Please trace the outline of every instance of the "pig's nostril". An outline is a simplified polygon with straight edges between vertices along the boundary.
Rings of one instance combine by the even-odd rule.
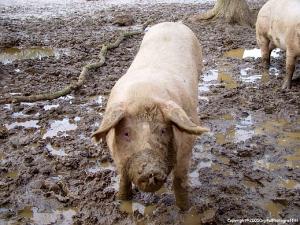
[[[145,177],[141,178],[138,180],[138,183],[143,186],[147,185],[148,181],[148,178],[143,178]]]
[[[162,181],[162,180],[159,179],[155,177],[154,180],[155,185],[156,184]]]
[[[152,172],[154,173],[149,173],[142,176],[138,179],[138,186],[146,190],[146,189],[150,190],[151,188],[155,188],[162,185],[165,181],[167,176],[165,174],[158,172]]]

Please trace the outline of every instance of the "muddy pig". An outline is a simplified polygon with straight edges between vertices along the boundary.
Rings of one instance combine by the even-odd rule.
[[[291,85],[292,77],[295,69],[295,65],[297,58],[300,54],[300,0],[269,0],[261,9],[258,14],[256,25],[256,35],[258,44],[261,49],[262,59],[268,68],[270,61],[270,54],[273,49],[277,47],[286,50],[286,76],[284,82],[282,86],[283,89],[290,89]]]
[[[146,192],[154,192],[160,189],[173,168],[173,185],[177,205],[182,209],[186,209],[188,205],[187,182],[190,157],[195,137],[209,130],[196,124],[199,123],[197,114],[198,80],[202,65],[202,49],[196,37],[188,27],[181,23],[165,22],[151,27],[144,37],[139,50],[133,62],[127,72],[117,81],[110,94],[102,122],[98,130],[92,135],[96,142],[105,137],[120,176],[120,187],[117,197],[122,200],[129,199],[131,195],[132,182],[140,190]]]

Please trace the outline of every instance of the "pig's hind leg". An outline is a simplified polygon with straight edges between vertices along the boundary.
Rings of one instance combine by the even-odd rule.
[[[292,77],[295,70],[296,56],[292,51],[292,50],[287,49],[286,56],[286,74],[283,85],[282,84],[282,89],[290,89],[291,87]]]

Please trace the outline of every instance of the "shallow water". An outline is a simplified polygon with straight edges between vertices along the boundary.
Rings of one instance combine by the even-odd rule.
[[[40,120],[27,120],[29,121],[20,122],[16,122],[9,124],[5,124],[5,125],[8,130],[13,129],[17,127],[32,128],[41,128],[39,127],[41,126],[37,125],[39,121]]]
[[[69,54],[67,50],[58,49],[46,47],[34,47],[24,48],[10,47],[12,48],[8,48],[0,49],[0,61],[4,64],[12,63],[13,61],[17,60],[32,59],[36,59],[40,60],[45,57],[49,57],[53,56],[57,59],[63,54]]]
[[[264,204],[264,208],[268,211],[270,215],[268,215],[272,218],[281,218],[280,213],[284,210],[285,206],[281,205],[283,204],[272,202],[274,201],[270,201],[265,203]]]
[[[229,142],[233,142],[237,143],[249,139],[254,135],[254,131],[252,127],[254,123],[251,115],[248,115],[248,116],[237,121],[224,132],[218,132],[215,134],[216,142],[221,145],[222,145]],[[232,117],[229,117],[226,113],[225,117],[223,116],[224,121],[225,120],[232,120]]]
[[[287,189],[300,189],[300,183],[294,180],[288,179],[284,180],[281,180],[283,181],[279,184],[282,186]]]
[[[73,216],[76,215],[76,210],[73,208],[66,208],[54,210],[42,211],[35,207],[32,207],[28,206],[18,212],[18,213],[21,217],[30,219],[34,224],[41,225],[56,224],[65,225],[69,225],[73,224]]]
[[[144,205],[140,203],[133,201],[121,201],[120,206],[120,211],[123,212],[130,214],[132,214],[137,211],[138,212],[143,215],[148,215],[152,213],[155,210],[156,206],[157,205]]]
[[[254,48],[255,49],[251,49],[237,48],[239,49],[235,49],[225,52],[224,55],[225,57],[229,57],[242,59],[247,58],[259,58],[261,57],[261,53],[260,49]],[[278,58],[280,55],[281,50],[278,48],[277,48],[273,50],[271,54],[271,57]]]
[[[213,69],[203,73],[203,75],[201,77],[202,81],[199,82],[198,90],[200,93],[203,92],[208,92],[210,90],[210,86],[215,85],[215,82],[218,78],[218,70]]]
[[[62,120],[55,120],[50,122],[50,128],[46,130],[46,131],[43,135],[43,139],[44,139],[48,137],[53,138],[51,137],[60,136],[68,136],[67,131],[71,131],[77,129],[77,124],[70,123],[70,119],[69,118],[65,118]]]
[[[255,133],[260,135],[265,134],[272,134],[277,136],[276,141],[278,145],[283,147],[294,148],[299,147],[300,131],[298,130],[290,130],[290,128],[294,123],[295,122],[290,122],[285,119],[279,118],[281,119],[273,120],[268,120],[263,123],[255,128]]]
[[[192,159],[195,161],[197,161],[197,163],[193,169],[191,170],[190,171],[188,175],[189,177],[188,181],[190,186],[194,187],[198,187],[202,185],[201,181],[201,177],[199,177],[199,171],[204,168],[208,168],[212,167],[213,163],[212,164],[213,157],[210,151],[208,151],[205,147],[205,146],[196,145],[192,153]]]
[[[10,171],[6,173],[4,173],[3,177],[14,179],[16,179],[19,175],[19,171],[17,170],[12,170],[14,171]]]
[[[214,209],[208,209],[201,213],[198,213],[194,210],[192,210],[184,215],[184,218],[183,223],[185,225],[197,225],[208,222],[215,216],[216,212]]]
[[[67,156],[67,155],[63,149],[56,147],[49,143],[46,145],[46,147],[47,149],[51,155],[62,156]]]
[[[239,85],[238,81],[240,81],[245,84],[249,83],[253,83],[258,85],[260,82],[265,83],[269,81],[271,77],[280,75],[279,74],[279,70],[274,67],[272,67],[268,70],[261,71],[263,72],[258,74],[256,73],[258,72],[254,72],[252,68],[248,67],[240,69],[240,75],[237,79],[232,76],[230,72],[227,72],[233,69],[229,67],[227,68],[222,68],[218,69],[212,69],[205,72],[201,76],[200,81],[198,85],[198,90],[200,95],[201,94],[209,92],[211,87],[213,86],[217,86],[222,85],[228,90],[233,89],[238,87]],[[199,96],[200,100],[201,96]]]
[[[225,88],[228,89],[232,89],[238,87],[237,81],[232,77],[229,73],[220,71],[218,75],[218,79],[217,79],[220,84],[224,84]]]
[[[45,105],[43,106],[44,110],[48,110],[56,108],[60,107],[59,106],[59,104],[53,104],[51,105]]]

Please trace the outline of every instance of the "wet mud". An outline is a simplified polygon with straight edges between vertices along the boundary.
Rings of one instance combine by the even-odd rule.
[[[60,9],[54,8],[56,1],[52,0],[43,7],[32,0],[28,6],[13,4],[4,1],[0,15],[0,97],[27,95],[57,90],[77,79],[83,65],[97,60],[101,44],[115,39],[122,30],[138,28],[151,18],[157,22],[183,20],[195,33],[203,46],[204,66],[199,85],[199,116],[203,125],[211,128],[211,132],[198,138],[193,151],[189,176],[191,209],[183,213],[176,207],[170,177],[162,189],[152,194],[142,193],[135,189],[132,201],[117,202],[118,176],[106,144],[95,145],[89,137],[100,124],[110,90],[118,79],[125,73],[138,49],[142,36],[135,36],[121,43],[120,47],[108,53],[107,61],[103,67],[89,73],[87,83],[80,89],[69,95],[50,101],[0,105],[0,224],[87,224],[231,224],[228,219],[255,218],[300,219],[300,119],[299,115],[300,79],[300,63],[298,62],[291,90],[281,90],[285,71],[285,52],[278,50],[273,50],[270,70],[263,70],[254,29],[229,25],[218,21],[191,23],[184,20],[190,15],[207,10],[214,4],[208,1],[201,3],[169,3],[113,5],[106,5],[101,8],[101,1],[74,1],[74,9],[66,3]],[[133,20],[133,25],[121,27],[114,23],[114,16],[129,15]],[[250,7],[257,11],[265,1],[251,1]]]

